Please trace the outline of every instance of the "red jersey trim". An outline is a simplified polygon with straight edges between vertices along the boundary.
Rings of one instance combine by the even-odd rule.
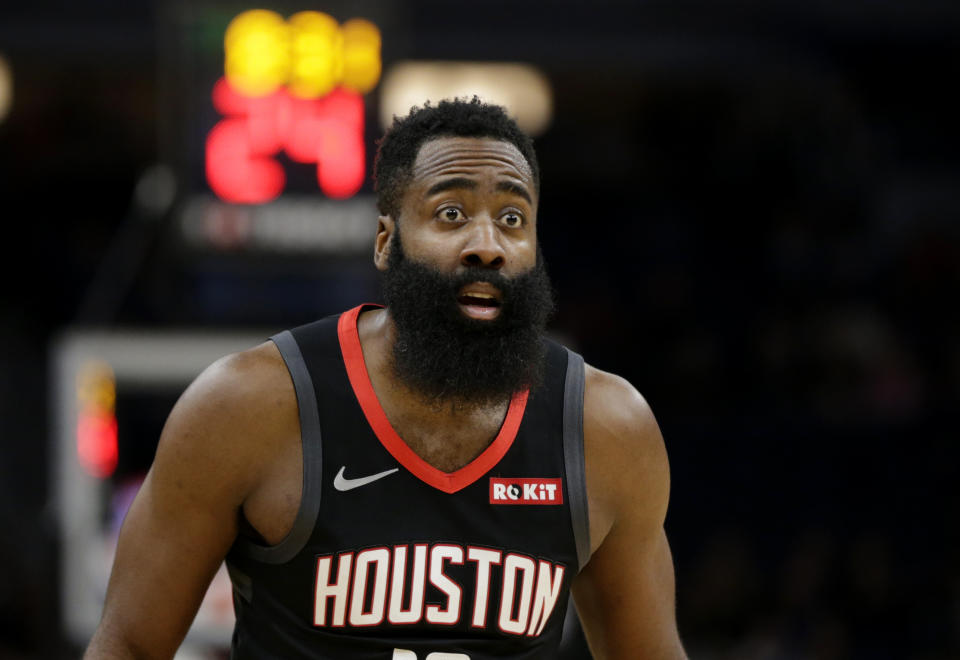
[[[513,394],[504,422],[496,438],[482,453],[464,467],[449,473],[437,469],[418,456],[400,437],[392,427],[377,398],[367,371],[358,334],[357,323],[360,312],[371,305],[360,305],[341,314],[338,323],[338,337],[350,384],[367,420],[381,444],[396,460],[415,476],[429,485],[446,493],[454,493],[477,481],[500,461],[512,445],[521,424],[529,394],[529,389]]]

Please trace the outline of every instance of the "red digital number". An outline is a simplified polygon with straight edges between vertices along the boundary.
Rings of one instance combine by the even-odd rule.
[[[248,204],[265,203],[280,195],[286,185],[286,175],[274,156],[282,151],[295,162],[316,163],[318,186],[330,198],[343,199],[354,195],[362,186],[365,174],[365,158],[363,138],[364,110],[362,97],[357,93],[340,88],[319,99],[302,99],[291,96],[284,88],[264,97],[248,97],[234,90],[222,77],[213,87],[213,105],[224,117],[210,132],[206,141],[206,176],[211,189],[225,201]]]

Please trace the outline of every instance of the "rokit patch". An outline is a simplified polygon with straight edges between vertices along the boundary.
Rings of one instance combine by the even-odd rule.
[[[563,498],[561,482],[561,478],[504,478],[490,477],[489,500],[490,504],[513,505],[558,505],[563,504]]]

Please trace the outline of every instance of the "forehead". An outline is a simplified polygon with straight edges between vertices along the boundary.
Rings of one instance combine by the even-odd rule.
[[[533,194],[533,176],[528,163],[517,147],[510,142],[489,138],[443,137],[425,142],[420,148],[412,168],[412,178],[414,183],[451,175],[465,175],[476,174],[485,169],[490,169],[498,176],[515,179],[529,187]]]

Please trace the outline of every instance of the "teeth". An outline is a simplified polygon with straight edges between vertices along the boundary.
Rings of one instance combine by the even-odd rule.
[[[469,292],[464,295],[475,298],[488,299],[493,299],[496,297],[490,294],[482,293]]]

